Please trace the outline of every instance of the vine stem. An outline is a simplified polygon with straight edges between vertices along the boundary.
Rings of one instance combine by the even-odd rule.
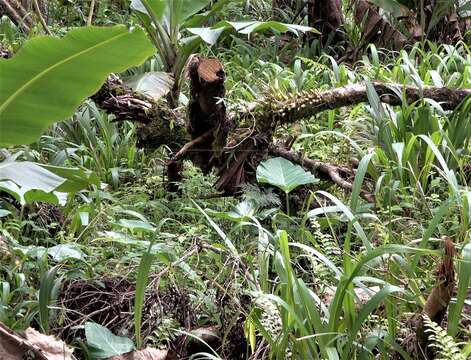
[[[43,28],[48,35],[52,35],[52,33],[49,28],[42,14],[39,6],[37,0],[33,0],[34,9],[36,13]]]

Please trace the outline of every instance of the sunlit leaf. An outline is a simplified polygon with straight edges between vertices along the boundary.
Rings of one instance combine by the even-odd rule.
[[[28,40],[12,59],[0,59],[1,84],[0,89],[0,146],[28,144],[36,140],[45,129],[54,122],[61,121],[70,117],[83,100],[97,91],[110,73],[123,71],[131,66],[140,64],[153,53],[154,49],[142,30],[137,28],[130,32],[124,25],[109,27],[85,27],[72,30],[62,39],[46,36],[38,36]]]
[[[312,184],[320,181],[314,177],[311,173],[306,171],[301,166],[296,165],[285,159],[280,157],[273,158],[261,163],[258,167],[256,176],[259,183],[266,183],[278,187],[286,193],[290,192],[297,187],[301,185]]]

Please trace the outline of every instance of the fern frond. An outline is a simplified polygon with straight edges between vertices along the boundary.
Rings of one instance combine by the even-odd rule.
[[[430,334],[429,338],[432,342],[428,345],[434,348],[436,352],[436,360],[466,360],[464,355],[462,354],[458,345],[452,337],[448,335],[446,331],[441,326],[434,322],[427,316],[423,315],[426,327],[425,331]]]
[[[256,185],[247,183],[240,186],[243,192],[242,196],[245,201],[249,201],[253,203],[257,208],[266,208],[274,206],[281,206],[281,201],[277,194],[275,194],[271,188],[267,189],[261,189]]]

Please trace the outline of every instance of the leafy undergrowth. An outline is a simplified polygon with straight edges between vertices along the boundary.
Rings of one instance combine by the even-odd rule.
[[[467,99],[454,111],[444,111],[440,104],[428,99],[392,106],[381,103],[374,89],[369,88],[368,103],[324,112],[289,127],[277,128],[277,138],[295,138],[292,148],[309,158],[347,166],[355,175],[350,192],[282,158],[266,158],[256,170],[258,183],[244,185],[238,197],[221,197],[214,188],[216,173],[204,174],[187,160],[178,192],[168,193],[164,166],[172,155],[167,147],[147,151],[136,146],[136,124],[116,121],[88,99],[68,121],[53,126],[35,144],[5,149],[1,157],[83,170],[69,177],[87,182],[87,187],[65,194],[60,191],[23,193],[0,182],[0,322],[17,332],[32,327],[66,341],[78,358],[104,358],[147,347],[168,350],[167,359],[189,357],[215,359],[330,359],[419,358],[430,350],[442,359],[464,359],[471,354],[471,300],[469,286],[471,275],[471,210],[470,171],[471,99]],[[466,42],[454,46],[423,43],[395,53],[369,46],[361,60],[353,64],[339,63],[330,54],[313,55],[309,46],[281,50],[279,43],[254,37],[250,42],[231,36],[221,48],[202,48],[203,55],[215,55],[223,62],[227,78],[227,105],[230,111],[259,98],[275,99],[313,89],[323,90],[371,80],[418,86],[471,87],[471,53]],[[439,270],[446,258],[443,249],[446,238],[453,240],[455,254],[452,263],[451,295],[439,325],[428,318],[429,294],[443,282]],[[425,319],[428,349],[421,349],[417,341],[417,327]],[[360,196],[363,188],[375,195],[371,204]],[[142,67],[159,68],[159,62],[151,58]],[[180,107],[188,101],[188,89],[184,86]],[[87,170],[95,175],[85,180]]]

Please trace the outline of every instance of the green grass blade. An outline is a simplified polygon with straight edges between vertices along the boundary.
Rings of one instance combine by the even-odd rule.
[[[39,294],[39,321],[43,331],[48,334],[49,330],[49,316],[50,314],[49,307],[51,299],[51,294],[54,286],[54,282],[56,274],[60,266],[57,265],[41,275]]]
[[[141,327],[142,321],[145,298],[146,287],[147,287],[150,269],[153,261],[154,255],[150,251],[152,244],[149,247],[149,251],[143,254],[139,265],[137,277],[136,282],[136,290],[134,306],[134,326],[136,342],[137,348],[140,349],[142,345]]]
[[[453,336],[457,335],[460,319],[470,283],[471,275],[471,243],[467,243],[463,248],[462,253],[462,259],[459,265],[458,280],[458,288],[456,300],[456,303],[451,303],[450,305],[448,321],[448,335]]]

